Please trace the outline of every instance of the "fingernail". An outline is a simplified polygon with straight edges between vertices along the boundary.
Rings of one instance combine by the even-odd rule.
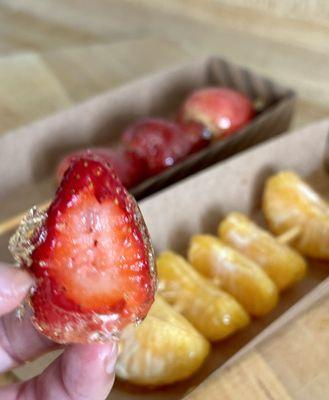
[[[18,269],[12,266],[7,265],[0,263],[0,314],[6,314],[11,311],[15,309],[22,301],[28,292],[29,288],[33,285],[33,280],[27,272]]]
[[[3,292],[7,292],[11,291],[15,293],[19,293],[23,291],[27,291],[29,287],[33,285],[34,282],[32,277],[28,273],[13,266],[3,265],[5,264],[0,264],[0,288]]]
[[[22,270],[21,271],[17,271],[13,280],[13,284],[14,288],[19,288],[22,290],[26,290],[35,283],[32,277],[26,272]]]
[[[115,370],[115,366],[117,358],[118,348],[118,346],[117,341],[114,341],[112,346],[106,358],[105,359],[105,369],[106,373],[111,374],[113,374]]]

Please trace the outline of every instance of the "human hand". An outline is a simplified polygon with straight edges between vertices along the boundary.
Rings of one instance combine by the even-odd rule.
[[[0,399],[6,400],[104,400],[113,386],[115,362],[117,355],[117,345],[114,341],[107,344],[73,345],[65,346],[63,354],[59,357],[40,375],[28,381],[0,388]],[[0,263],[0,373],[4,372],[59,346],[36,331],[29,320],[31,315],[28,310],[22,321],[18,320],[13,310],[19,306],[33,284],[33,280],[26,271]]]

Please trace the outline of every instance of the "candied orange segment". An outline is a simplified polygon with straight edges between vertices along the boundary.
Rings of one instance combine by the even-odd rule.
[[[329,208],[326,202],[308,185],[295,173],[287,171],[283,171],[269,178],[266,183],[263,198],[263,211],[267,222],[271,230],[276,234],[282,234],[298,227],[299,233],[296,238],[292,243],[302,254],[312,257],[329,260]]]
[[[145,320],[138,326],[131,325],[123,331],[120,342],[120,352],[116,367],[116,375],[120,378],[139,385],[155,386],[169,384],[188,378],[202,365],[210,350],[209,342],[181,315],[177,312],[158,295]]]
[[[218,234],[223,241],[257,263],[264,270],[277,286],[279,290],[283,290],[291,286],[297,281],[303,278],[305,274],[307,266],[304,258],[288,246],[280,243],[269,233],[252,222],[248,217],[241,213],[237,212],[232,212],[221,222],[218,228]]]
[[[224,338],[247,325],[249,321],[249,316],[240,304],[230,295],[219,289],[193,269],[184,258],[172,252],[167,251],[163,253],[158,257],[157,262],[159,285],[158,290],[168,303],[174,306],[176,310],[182,313],[195,327],[202,334],[211,341],[216,341]]]
[[[218,238],[210,235],[197,235],[191,238],[188,254],[188,260],[200,273],[209,278],[218,280],[220,286],[238,300],[251,315],[256,316],[261,316],[266,314],[272,310],[276,305],[278,300],[278,291],[276,285],[258,265],[238,252],[228,246],[224,245]]]

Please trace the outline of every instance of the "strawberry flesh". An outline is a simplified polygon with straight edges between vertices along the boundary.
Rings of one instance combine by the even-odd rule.
[[[115,174],[111,166],[98,157],[75,159],[65,174],[54,200],[47,212],[47,217],[36,238],[38,245],[31,255],[32,263],[30,270],[37,280],[37,288],[31,298],[31,302],[34,312],[33,321],[36,327],[52,340],[62,343],[86,343],[95,341],[104,342],[116,335],[130,322],[142,320],[146,315],[154,299],[155,285],[155,278],[153,254],[146,226],[135,201],[127,192]]]

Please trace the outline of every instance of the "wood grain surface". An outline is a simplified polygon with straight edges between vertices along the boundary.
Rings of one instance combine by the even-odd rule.
[[[212,53],[220,54],[235,62],[249,67],[297,90],[299,98],[293,126],[298,126],[329,115],[329,3],[325,0],[202,0],[92,0],[1,0],[0,8],[0,134],[65,108],[108,89],[174,64]],[[204,387],[190,398],[196,399],[247,400],[274,399],[329,400],[329,298],[299,318],[271,339],[224,372],[218,380]],[[1,384],[12,380],[12,375],[3,375],[0,380]]]
[[[187,400],[219,399],[224,400],[291,400],[295,399],[304,400],[329,400],[329,362],[328,357],[329,335],[329,295],[320,302],[277,333],[270,339],[259,345],[252,351],[240,360],[222,371],[220,375],[206,382],[198,389],[187,397]]]

